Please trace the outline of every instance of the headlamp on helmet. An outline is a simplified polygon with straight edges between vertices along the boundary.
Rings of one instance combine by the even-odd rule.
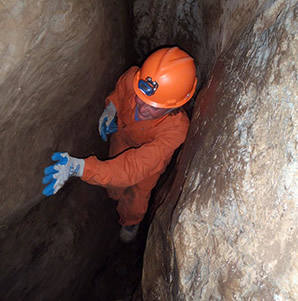
[[[148,96],[150,96],[154,94],[158,87],[158,83],[156,81],[152,81],[152,78],[147,76],[145,80],[140,79],[138,83],[138,87],[141,91],[141,92]]]

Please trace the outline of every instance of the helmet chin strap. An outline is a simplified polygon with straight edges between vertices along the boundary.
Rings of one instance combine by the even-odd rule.
[[[164,115],[167,114],[176,109],[177,108],[172,108],[168,110],[164,113]]]
[[[140,119],[138,117],[138,110],[136,105],[135,110],[135,121],[140,121]]]
[[[163,116],[169,113],[175,109],[177,108],[172,108],[168,110],[161,116]]]

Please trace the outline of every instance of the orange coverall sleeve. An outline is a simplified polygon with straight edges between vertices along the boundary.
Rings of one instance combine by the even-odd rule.
[[[186,137],[189,125],[189,121],[187,117],[178,120],[176,119],[167,121],[168,125],[162,127],[152,142],[147,143],[137,148],[133,148],[126,151],[111,160],[101,161],[94,156],[85,159],[85,165],[82,180],[90,184],[102,186],[127,187],[134,185],[155,174],[164,172],[164,171],[174,152],[184,141]]]

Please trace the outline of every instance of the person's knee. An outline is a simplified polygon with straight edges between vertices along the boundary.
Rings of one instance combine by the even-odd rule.
[[[114,200],[120,200],[121,196],[123,195],[124,189],[122,188],[107,188],[107,193],[110,198]]]
[[[135,217],[140,218],[141,218],[146,214],[148,207],[148,201],[142,201],[144,202],[140,202],[137,206],[136,205],[133,212],[134,212]]]
[[[126,225],[130,225],[140,223],[147,211],[148,207],[148,199],[143,199],[139,198],[134,200],[125,198],[125,199],[121,198],[118,203],[117,210],[120,216],[120,219],[122,223]]]

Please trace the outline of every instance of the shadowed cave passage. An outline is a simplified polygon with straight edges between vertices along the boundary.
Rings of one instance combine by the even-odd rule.
[[[297,4],[295,0],[225,1],[217,0],[187,1],[145,0],[123,1],[100,0],[24,1],[0,1],[0,144],[0,300],[113,300],[298,300],[297,263],[297,126]],[[192,55],[197,63],[197,73],[200,90],[190,105],[191,123],[187,138],[182,148],[177,151],[168,169],[153,191],[149,210],[133,243],[127,245],[120,242],[116,203],[108,198],[105,189],[87,184],[77,178],[71,178],[57,194],[47,198],[41,195],[43,169],[51,163],[50,156],[57,151],[68,151],[73,157],[84,158],[94,155],[103,160],[108,157],[108,146],[98,135],[98,119],[104,107],[105,97],[112,91],[119,76],[131,65],[140,64],[151,51],[166,45],[178,45]]]

